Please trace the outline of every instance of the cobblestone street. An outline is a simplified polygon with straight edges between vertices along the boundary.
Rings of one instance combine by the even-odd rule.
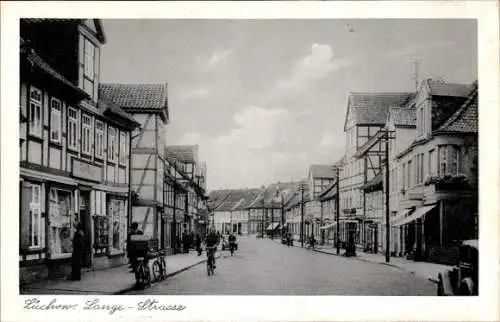
[[[304,249],[293,247],[288,248],[268,239],[260,239],[250,236],[239,239],[239,249],[232,258],[227,251],[217,262],[217,268],[215,276],[207,276],[206,266],[202,264],[175,276],[146,290],[133,292],[128,294],[180,295],[393,295],[435,295],[435,285],[430,281],[399,269],[379,264],[366,262],[314,252]]]

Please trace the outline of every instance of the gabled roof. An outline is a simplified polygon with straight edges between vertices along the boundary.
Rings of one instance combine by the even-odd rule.
[[[71,82],[64,76],[51,66],[37,54],[35,50],[32,48],[21,38],[20,43],[20,52],[22,56],[30,63],[34,66],[38,67],[41,71],[58,81],[68,88],[69,88],[83,98],[89,98],[88,94],[77,86]]]
[[[405,106],[415,97],[415,93],[408,92],[384,93],[362,93],[354,92],[349,95],[348,105],[354,114],[355,124],[385,124],[387,118],[389,107],[394,106]],[[347,120],[347,114],[344,127],[344,131],[346,130]]]
[[[210,199],[213,200],[214,206],[214,211],[233,211],[238,210],[245,209],[246,204],[252,200],[259,190],[257,189],[230,189],[226,190],[216,190],[210,192]]]
[[[463,84],[451,83],[447,83],[443,81],[439,80],[431,79],[426,80],[431,96],[440,96],[463,97],[468,97],[472,89],[471,85]]]
[[[467,101],[447,120],[441,125],[437,131],[452,132],[474,133],[478,133],[478,92],[477,81],[472,90],[469,94]]]
[[[416,113],[414,108],[402,107],[391,107],[390,110],[390,117],[392,117],[393,122],[396,127],[400,126],[403,127],[416,127]]]
[[[329,200],[334,198],[336,194],[336,188],[337,180],[335,180],[329,184],[326,188],[322,190],[318,196],[318,199],[322,201],[324,201]]]
[[[167,84],[109,84],[99,84],[99,95],[106,98],[119,106],[128,112],[136,112],[159,111],[165,113],[165,119],[168,120],[168,105]]]
[[[127,122],[129,127],[134,128],[136,128],[140,126],[139,122],[133,118],[133,116],[128,113],[127,113],[120,108],[120,107],[113,103],[102,99],[99,99],[98,104],[98,108],[101,110],[104,115],[108,115],[113,116],[113,115],[118,116],[123,119]]]
[[[196,163],[197,159],[198,145],[175,145],[177,146],[172,145],[170,146],[166,146],[165,149],[165,153],[181,162],[186,163]]]
[[[335,177],[335,171],[332,166],[333,165],[324,165],[314,164],[310,166],[309,171],[310,174],[312,178],[324,178],[331,179]]]
[[[61,23],[75,23],[84,24],[86,19],[79,19],[57,18],[24,18],[20,20],[24,23],[30,23],[34,24],[41,23],[54,23],[52,24]],[[103,28],[101,19],[88,19],[93,21],[96,27],[96,31],[97,38],[102,44],[106,44],[106,37],[104,32],[104,28]]]

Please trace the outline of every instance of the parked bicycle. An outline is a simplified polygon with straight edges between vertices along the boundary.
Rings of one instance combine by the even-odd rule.
[[[212,247],[206,247],[207,255],[207,272],[209,276],[212,275],[214,275],[215,269],[215,251],[216,247],[214,246]]]
[[[155,282],[160,281],[166,279],[167,275],[166,265],[165,258],[165,251],[162,250],[157,253],[157,256],[154,256],[155,260],[152,265],[153,277]]]
[[[151,283],[151,276],[147,257],[138,257],[137,260],[137,266],[135,269],[135,274],[136,284],[139,286],[145,287],[150,285]]]

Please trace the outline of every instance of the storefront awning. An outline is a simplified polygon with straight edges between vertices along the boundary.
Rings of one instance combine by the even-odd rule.
[[[280,224],[278,223],[273,223],[269,225],[266,230],[274,230],[278,227],[279,227]]]
[[[433,205],[429,206],[425,206],[417,208],[413,214],[407,217],[401,221],[396,224],[398,226],[407,224],[415,220],[420,218],[428,212],[432,210],[432,209],[436,207],[436,205]]]
[[[323,226],[320,227],[320,230],[325,230],[333,227],[336,226],[336,222]]]
[[[401,221],[406,218],[406,216],[413,210],[411,209],[406,209],[404,210],[399,212],[396,216],[391,218],[390,220],[391,224],[395,224]]]

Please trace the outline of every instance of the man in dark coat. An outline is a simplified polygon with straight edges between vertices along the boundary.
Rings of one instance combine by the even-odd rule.
[[[189,235],[185,232],[183,235],[182,239],[183,245],[184,254],[185,253],[189,253]]]
[[[72,242],[73,250],[72,255],[72,259],[71,261],[72,267],[71,280],[81,280],[81,267],[84,251],[85,240],[85,236],[82,227],[82,226],[79,222],[76,226],[76,230]]]
[[[143,233],[139,228],[139,226],[137,222],[133,222],[131,225],[128,239],[127,248],[127,253],[129,260],[129,268],[131,268],[131,272],[135,272],[135,268],[137,267],[137,255],[130,242],[130,236],[135,235],[143,235]]]

